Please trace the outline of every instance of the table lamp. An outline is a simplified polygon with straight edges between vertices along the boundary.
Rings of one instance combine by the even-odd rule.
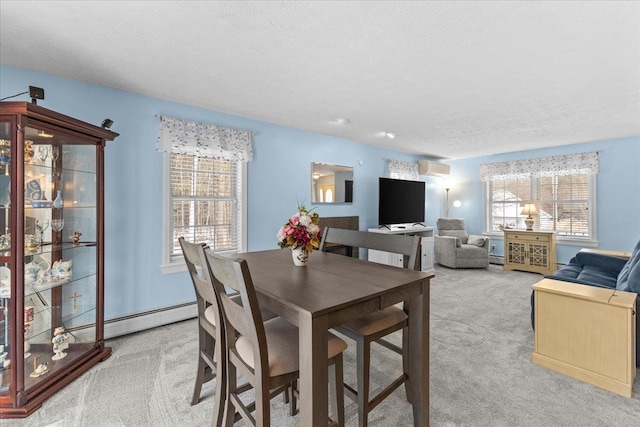
[[[533,231],[533,227],[534,221],[532,217],[532,215],[536,215],[538,213],[536,208],[534,204],[532,203],[525,203],[523,208],[521,212],[521,215],[528,215],[526,219],[524,221],[526,226],[526,230],[529,231]]]

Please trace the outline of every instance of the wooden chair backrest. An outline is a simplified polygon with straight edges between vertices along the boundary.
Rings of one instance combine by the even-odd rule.
[[[232,259],[215,254],[210,250],[205,250],[205,255],[217,300],[219,304],[218,309],[225,326],[225,334],[228,338],[241,335],[249,339],[253,347],[255,372],[255,376],[268,376],[269,371],[268,362],[268,354],[266,338],[262,317],[256,293],[247,262],[243,259]],[[229,295],[229,288],[240,295],[241,305]],[[233,351],[234,344],[233,340],[228,340],[227,348]]]
[[[334,228],[324,228],[323,235],[320,245],[320,250],[327,251],[327,244],[331,243],[360,248],[370,249],[393,253],[401,254],[405,256],[405,267],[416,270],[420,269],[419,255],[421,239],[420,236],[413,236],[389,234]]]
[[[204,251],[208,246],[203,243],[191,243],[185,240],[184,237],[180,237],[179,241],[188,270],[190,276],[193,284],[198,306],[198,311],[200,315],[204,315],[205,309],[212,305],[217,304],[213,287],[204,256]]]

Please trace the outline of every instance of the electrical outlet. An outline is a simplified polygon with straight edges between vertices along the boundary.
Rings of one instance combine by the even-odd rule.
[[[494,245],[491,246],[491,251],[494,251],[496,248],[496,246]]]

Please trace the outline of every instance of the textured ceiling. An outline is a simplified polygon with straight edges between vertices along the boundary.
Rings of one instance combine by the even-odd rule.
[[[383,2],[334,2],[76,1],[0,1],[0,63],[306,130],[413,153],[446,158],[459,158],[629,136],[640,135],[640,3],[608,1],[586,2]],[[334,122],[335,117],[349,118],[350,123],[342,126]],[[398,133],[393,140],[382,135],[385,131]]]

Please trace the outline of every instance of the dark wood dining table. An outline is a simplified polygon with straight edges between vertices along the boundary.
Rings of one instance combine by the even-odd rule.
[[[313,251],[306,266],[302,267],[294,266],[290,252],[287,248],[263,251],[242,253],[237,257],[246,259],[257,292],[260,305],[299,327],[300,381],[300,426],[326,426],[328,422],[328,385],[327,344],[328,330],[333,327],[403,301],[408,301],[409,323],[408,331],[409,363],[407,386],[407,397],[413,406],[414,426],[429,426],[429,327],[430,279],[434,274],[394,267],[336,254]]]

